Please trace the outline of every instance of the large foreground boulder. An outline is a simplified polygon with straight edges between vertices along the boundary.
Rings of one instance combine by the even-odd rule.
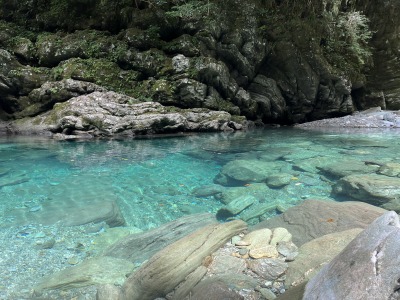
[[[353,228],[365,228],[374,220],[385,212],[384,209],[360,202],[337,202],[322,200],[313,200],[309,199],[294,207],[290,208],[281,215],[272,218],[255,225],[252,229],[283,227],[287,229],[293,236],[293,242],[298,246],[318,237],[331,233],[342,231]]]
[[[337,256],[327,265],[307,284],[303,299],[311,300],[316,299],[361,299],[365,300],[388,299],[399,299],[400,295],[399,285],[400,271],[399,267],[400,261],[400,257],[398,254],[400,250],[400,224],[398,215],[394,212],[390,211],[381,216],[376,220],[361,233]]]
[[[240,220],[230,222],[216,225],[210,225],[196,231],[190,235],[183,238],[161,250],[148,261],[136,272],[129,277],[125,282],[122,289],[126,299],[135,300],[152,300],[158,297],[162,297],[170,292],[192,272],[200,266],[205,258],[220,247],[230,238],[246,229],[246,223]]]

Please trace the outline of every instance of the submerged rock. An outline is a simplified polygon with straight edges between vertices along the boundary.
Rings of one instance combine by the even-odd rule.
[[[110,257],[98,257],[87,260],[76,266],[71,267],[46,277],[42,281],[34,290],[38,293],[40,293],[45,290],[54,289],[60,289],[62,290],[99,284],[123,284],[126,278],[126,275],[131,273],[134,269],[134,264],[126,260]]]
[[[329,164],[330,165],[324,165],[318,168],[321,172],[333,177],[343,177],[348,175],[373,173],[378,170],[379,166],[375,165],[366,164],[365,162],[357,160],[349,159],[341,161]]]
[[[228,179],[227,185],[229,184],[229,180],[235,182],[241,182],[245,183],[260,182],[266,181],[268,177],[277,172],[283,166],[279,163],[273,162],[266,162],[259,160],[234,160],[224,165],[219,176],[216,180],[221,181],[219,178],[224,177]]]
[[[399,200],[400,196],[400,178],[373,174],[353,174],[345,177],[339,180],[334,187],[334,191],[338,194],[343,194],[355,199],[383,207],[382,208],[400,211],[400,204]]]

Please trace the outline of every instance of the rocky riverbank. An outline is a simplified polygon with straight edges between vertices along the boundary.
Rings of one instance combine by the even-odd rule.
[[[341,203],[324,200],[307,200],[302,204],[292,208],[283,214],[249,228],[245,222],[236,220],[231,222],[218,224],[212,214],[202,214],[187,216],[149,231],[135,233],[132,227],[110,227],[103,223],[60,228],[56,225],[18,228],[18,233],[11,230],[0,231],[3,239],[2,247],[7,247],[1,262],[12,260],[10,245],[14,243],[24,257],[29,256],[29,273],[41,267],[43,277],[27,277],[27,272],[20,272],[27,265],[4,265],[3,271],[10,273],[8,278],[14,282],[1,286],[1,294],[8,299],[95,299],[99,300],[144,299],[219,299],[223,298],[236,299],[301,299],[301,295],[293,295],[300,288],[306,286],[307,297],[333,292],[341,297],[341,290],[351,282],[353,294],[365,299],[376,299],[396,294],[396,289],[392,284],[399,274],[395,269],[379,269],[375,275],[371,274],[367,283],[357,275],[372,265],[385,265],[397,258],[399,226],[398,215],[362,202],[349,202]],[[358,280],[368,285],[368,291],[374,291],[373,297],[363,288],[354,288]],[[329,283],[338,276],[353,277],[336,284]],[[63,245],[63,239],[68,239],[69,245]],[[54,240],[51,244],[47,241],[52,235]],[[353,260],[357,262],[352,267],[348,266]],[[29,246],[20,249],[23,242]],[[330,276],[324,276],[322,272],[329,272]],[[319,279],[325,283],[315,284]],[[31,248],[31,243],[36,243],[36,247]]]
[[[381,107],[375,107],[362,111],[356,112],[350,115],[338,118],[331,118],[309,122],[301,124],[296,125],[295,127],[305,129],[322,129],[333,129],[360,128],[364,129],[373,128],[400,128],[400,111],[398,110],[395,111],[391,110],[382,110]]]
[[[40,0],[34,7],[31,2],[0,3],[0,46],[0,120],[11,121],[26,118],[36,118],[34,122],[24,120],[22,126],[43,124],[38,119],[42,113],[54,115],[63,103],[77,97],[87,98],[92,92],[105,93],[101,97],[109,99],[108,91],[131,97],[125,100],[134,104],[152,102],[162,105],[162,110],[172,110],[175,116],[157,117],[156,126],[138,125],[140,132],[164,132],[176,130],[216,130],[235,129],[243,118],[261,124],[291,124],[344,115],[378,105],[386,109],[399,110],[397,81],[399,77],[396,58],[398,17],[395,13],[398,3],[390,0],[386,9],[365,0],[355,3],[334,1],[328,5],[318,0],[296,2],[295,8],[287,3],[251,1],[244,5],[237,0],[200,2],[164,1],[91,1],[85,6],[80,2],[63,0],[57,3]],[[100,116],[75,127],[69,118],[66,126],[71,126],[70,131],[78,132],[80,127],[91,127],[90,136],[115,134],[130,135],[128,127],[135,127],[130,120],[117,125],[101,111]],[[110,122],[113,129],[92,128],[101,121]],[[49,122],[48,117],[46,123],[60,130],[60,125]],[[107,114],[119,118],[118,112],[111,110]],[[193,117],[187,118],[189,111],[193,112]]]

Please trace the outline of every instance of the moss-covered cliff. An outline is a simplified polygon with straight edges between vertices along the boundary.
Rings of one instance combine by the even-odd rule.
[[[177,0],[61,0],[8,1],[0,0],[0,44],[2,48],[0,52],[0,119],[10,119],[36,115],[52,108],[37,104],[38,110],[32,104],[40,102],[34,89],[49,81],[57,81],[68,78],[95,83],[107,89],[126,94],[143,101],[154,101],[183,108],[203,107],[215,110],[224,110],[232,114],[245,116],[251,120],[267,123],[292,123],[347,114],[357,109],[377,105],[395,107],[398,85],[389,84],[378,87],[381,72],[386,74],[385,80],[398,76],[391,68],[381,66],[389,51],[397,47],[394,35],[397,31],[389,28],[389,20],[383,21],[377,16],[385,10],[368,1],[313,0],[309,1],[263,0],[240,1],[236,0],[185,1]],[[391,46],[380,47],[385,36]],[[370,45],[373,29],[375,34]],[[385,94],[390,89],[390,98]]]

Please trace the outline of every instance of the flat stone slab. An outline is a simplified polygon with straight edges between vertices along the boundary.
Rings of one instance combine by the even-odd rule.
[[[309,199],[294,207],[290,208],[282,214],[262,222],[252,227],[251,230],[263,228],[270,228],[281,227],[285,228],[292,234],[294,242],[298,247],[311,240],[326,234],[342,231],[353,228],[365,228],[379,216],[386,212],[386,210],[366,203],[349,201],[347,202],[338,202],[322,200],[315,200]]]
[[[42,281],[34,290],[39,293],[44,290],[59,289],[63,290],[100,284],[123,284],[126,278],[126,275],[131,273],[134,269],[134,264],[126,260],[109,257],[98,257],[87,260],[76,266],[71,267],[46,277]]]
[[[319,170],[323,173],[333,177],[342,177],[354,174],[365,174],[372,173],[376,172],[380,167],[376,165],[366,164],[365,162],[353,159],[346,159],[341,161],[340,161],[318,167]]]
[[[110,227],[123,226],[126,224],[125,220],[121,212],[119,207],[115,201],[101,200],[94,200],[94,201],[78,203],[59,203],[49,202],[42,205],[38,206],[38,210],[17,210],[10,212],[15,219],[14,223],[20,225],[35,223],[46,225],[51,225],[59,222],[66,226],[74,226],[92,223],[97,223],[106,222]]]
[[[226,218],[230,216],[233,216],[238,214],[257,201],[257,200],[254,196],[250,195],[243,195],[231,201],[226,205],[220,209],[219,210],[217,214],[217,216],[222,216],[220,217]]]
[[[185,216],[154,229],[139,233],[132,234],[125,237],[104,251],[103,255],[126,259],[138,265],[148,259],[160,250],[189,234],[207,225],[218,223],[213,214],[205,213],[202,214],[195,214]]]

